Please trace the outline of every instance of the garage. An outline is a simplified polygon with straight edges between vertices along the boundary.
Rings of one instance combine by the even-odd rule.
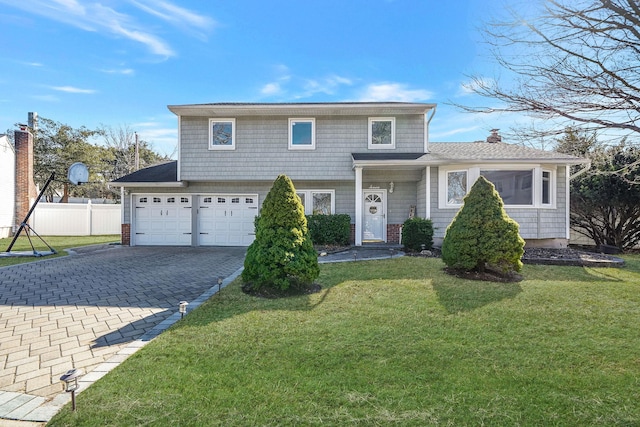
[[[258,194],[214,194],[198,196],[198,246],[249,246],[255,238],[254,220],[258,212]]]
[[[222,194],[200,195],[178,194],[139,194],[134,196],[134,224],[132,244],[142,246],[190,246],[194,243],[199,246],[249,246],[255,239],[254,220],[259,211],[258,194]],[[192,201],[197,204],[196,218],[193,218]],[[194,229],[197,236],[196,242],[191,242]]]
[[[166,245],[170,246],[191,245],[192,227],[192,211],[191,196],[185,195],[140,194],[134,196],[134,216],[133,245]]]

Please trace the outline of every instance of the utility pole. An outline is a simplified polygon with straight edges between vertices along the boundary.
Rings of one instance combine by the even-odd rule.
[[[139,145],[138,136],[137,132],[134,132],[135,136],[135,169],[136,171],[139,170]]]

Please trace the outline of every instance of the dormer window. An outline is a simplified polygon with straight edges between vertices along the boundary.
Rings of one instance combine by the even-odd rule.
[[[395,117],[374,117],[369,119],[368,126],[368,149],[395,149]]]

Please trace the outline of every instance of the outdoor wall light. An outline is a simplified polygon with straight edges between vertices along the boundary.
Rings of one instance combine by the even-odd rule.
[[[60,381],[63,383],[63,387],[65,392],[71,392],[72,400],[72,410],[75,411],[76,409],[75,392],[78,388],[78,381],[79,377],[83,375],[82,369],[70,369],[65,374],[60,377]]]
[[[187,308],[188,302],[186,301],[181,301],[179,304],[179,313],[181,314],[181,318],[183,318],[185,313],[187,312]]]
[[[394,191],[394,189],[395,185],[393,181],[392,180],[389,184],[389,193],[393,193]]]

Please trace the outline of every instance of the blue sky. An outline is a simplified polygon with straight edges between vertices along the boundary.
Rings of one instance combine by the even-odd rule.
[[[0,50],[0,130],[12,129],[15,123],[26,121],[28,111],[76,127],[129,126],[161,153],[172,155],[177,141],[177,120],[166,105],[220,102],[298,102],[399,101],[438,103],[437,112],[431,124],[431,141],[471,141],[485,139],[491,128],[509,129],[514,118],[468,114],[446,104],[451,102],[488,105],[465,89],[470,74],[490,77],[500,73],[489,59],[479,32],[482,23],[504,13],[505,0],[321,0],[311,1],[277,0],[185,1],[141,0],[0,0],[0,16],[4,25]]]

